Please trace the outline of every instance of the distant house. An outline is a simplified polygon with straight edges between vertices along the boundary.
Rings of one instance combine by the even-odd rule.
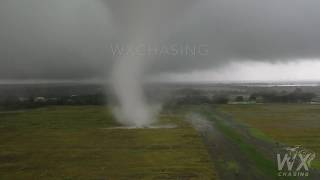
[[[36,97],[35,99],[34,97],[34,102],[39,103],[43,103],[47,102],[47,99],[44,97]]]

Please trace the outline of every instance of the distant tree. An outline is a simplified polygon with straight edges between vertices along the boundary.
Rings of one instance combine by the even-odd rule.
[[[303,92],[301,88],[298,88],[291,92],[279,92],[281,93],[275,92],[265,92],[255,93],[250,96],[251,97],[256,96],[254,97],[259,97],[263,98],[265,102],[282,103],[300,103],[311,102],[311,101],[315,96],[316,98],[316,94],[308,92]]]
[[[220,96],[213,98],[213,102],[216,104],[226,104],[230,101],[229,100],[226,96]]]

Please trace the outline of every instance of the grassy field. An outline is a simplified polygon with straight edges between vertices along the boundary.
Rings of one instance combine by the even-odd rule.
[[[257,137],[269,141],[273,141],[282,143],[293,146],[300,145],[309,150],[316,152],[318,158],[313,163],[313,167],[320,168],[320,106],[316,105],[302,104],[261,104],[259,105],[225,105],[217,107],[219,110],[229,114],[241,123],[245,123],[250,127],[252,127],[251,133]]]
[[[178,128],[168,129],[109,129],[118,125],[114,120],[109,110],[105,107],[92,106],[72,107],[65,106],[63,107],[51,107],[32,110],[0,113],[0,179],[126,179],[217,179],[217,175],[205,147],[196,131],[179,118],[164,115],[160,118],[165,122],[178,124]]]
[[[213,136],[211,143],[217,144],[213,150],[213,156],[216,167],[219,171],[220,176],[225,179],[277,179],[276,174],[276,167],[269,155],[263,152],[262,149],[269,148],[263,141],[254,141],[248,134],[249,132],[247,128],[243,128],[242,123],[235,122],[230,116],[220,112],[215,107],[209,106],[204,106],[196,111],[207,119],[213,125],[214,129],[211,133]],[[211,147],[210,142],[209,143],[209,147]]]

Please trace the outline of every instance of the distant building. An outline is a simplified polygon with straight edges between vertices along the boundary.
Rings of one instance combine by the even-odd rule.
[[[44,103],[48,101],[47,100],[45,97],[36,97],[35,99],[34,97],[34,102],[40,103]]]

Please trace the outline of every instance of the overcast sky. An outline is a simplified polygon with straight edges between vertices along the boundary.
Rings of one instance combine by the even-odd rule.
[[[132,24],[138,25],[142,28],[153,28],[159,35],[161,43],[169,46],[173,44],[198,46],[205,45],[208,49],[208,55],[171,55],[150,57],[150,62],[146,68],[146,78],[161,74],[162,78],[169,79],[201,81],[246,80],[320,80],[319,66],[320,50],[320,1],[315,0],[208,0],[187,1],[183,0],[29,0],[0,0],[0,81],[33,79],[64,80],[103,79],[108,77],[116,59],[110,49],[110,45],[121,42],[122,37],[130,35]],[[142,16],[149,21],[141,20]],[[153,21],[150,17],[158,19]],[[143,22],[156,22],[147,24]]]

